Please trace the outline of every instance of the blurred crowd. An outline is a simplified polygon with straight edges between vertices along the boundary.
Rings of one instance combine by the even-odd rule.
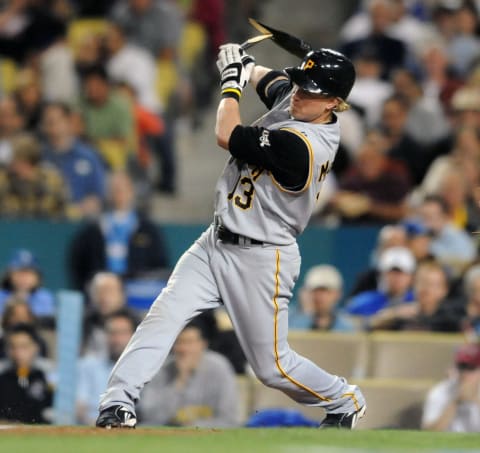
[[[148,0],[75,1],[15,0],[3,2],[0,14],[0,57],[15,67],[14,83],[9,88],[3,79],[0,101],[0,214],[2,218],[88,219],[72,240],[68,264],[72,287],[85,293],[82,352],[78,367],[77,423],[94,423],[99,395],[104,390],[110,372],[145,312],[131,302],[131,284],[150,276],[162,282],[168,273],[165,241],[137,199],[146,200],[152,191],[175,192],[175,120],[187,110],[197,122],[210,102],[215,80],[213,62],[218,45],[224,41],[227,16],[259,6],[247,1],[228,6],[221,0],[198,1]],[[342,25],[338,46],[355,64],[358,79],[348,100],[352,108],[338,116],[343,129],[340,149],[326,181],[313,223],[331,226],[344,224],[381,226],[370,261],[352,285],[346,283],[338,269],[324,262],[308,270],[301,285],[298,306],[291,306],[291,329],[351,332],[383,330],[463,333],[470,344],[455,356],[455,374],[433,390],[426,403],[423,424],[426,429],[480,431],[480,354],[477,349],[480,332],[480,264],[476,231],[480,229],[480,3],[466,0],[373,0],[361,2],[358,11]],[[184,329],[174,345],[170,360],[146,389],[138,414],[144,424],[235,426],[239,406],[234,377],[249,370],[225,312],[220,310],[200,317]],[[0,419],[28,422],[50,422],[55,377],[52,346],[42,334],[55,328],[55,298],[42,284],[42,270],[33,253],[24,249],[15,251],[4,272],[0,293],[1,330],[0,347]],[[208,41],[199,57],[202,69],[181,57],[181,32],[191,22],[199,23]],[[164,93],[157,84],[165,66],[176,70],[174,89]],[[240,40],[243,32],[232,27],[232,40]],[[10,66],[0,63],[3,76]],[[162,288],[154,287],[149,300]]]
[[[339,49],[353,60],[358,76],[349,99],[352,109],[339,116],[342,126],[342,141],[339,153],[329,175],[316,221],[328,224],[387,224],[418,216],[424,198],[433,195],[444,199],[449,220],[455,228],[469,232],[476,231],[480,222],[476,199],[479,181],[480,123],[480,26],[478,1],[436,1],[370,0],[362,9],[347,20],[340,33]]]
[[[98,215],[108,201],[105,190],[106,179],[114,172],[127,172],[133,179],[143,204],[154,192],[172,196],[176,191],[176,121],[186,117],[193,125],[198,125],[205,109],[209,107],[213,90],[217,83],[214,62],[217,47],[226,40],[225,31],[227,21],[243,22],[255,7],[247,0],[228,6],[224,0],[123,0],[98,2],[67,0],[4,0],[0,4],[0,211],[3,218],[87,219]],[[241,40],[242,30],[231,35]]]

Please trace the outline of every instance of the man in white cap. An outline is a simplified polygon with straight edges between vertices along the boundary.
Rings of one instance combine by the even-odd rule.
[[[362,292],[351,298],[346,308],[347,313],[357,316],[371,317],[383,309],[414,301],[412,286],[416,262],[412,253],[407,247],[393,247],[384,251],[380,256],[378,265],[378,269],[380,273],[379,287],[375,290]]]
[[[327,265],[319,265],[311,268],[306,274],[303,287],[300,296],[301,313],[294,314],[290,319],[290,327],[293,329],[309,329],[331,331],[349,332],[355,330],[355,325],[350,318],[336,309],[342,297],[343,281],[342,277],[338,270],[333,266]]]

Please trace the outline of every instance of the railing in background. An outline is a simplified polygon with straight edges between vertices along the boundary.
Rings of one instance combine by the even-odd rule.
[[[43,271],[44,285],[52,290],[56,290],[69,287],[67,256],[69,243],[81,224],[65,222],[31,221],[1,221],[0,226],[0,269],[4,269],[13,250],[20,248],[27,248],[35,254]],[[332,264],[338,267],[342,274],[346,283],[345,294],[348,292],[356,276],[368,267],[371,251],[375,244],[378,228],[366,227],[348,227],[334,228],[308,227],[298,240],[302,256],[302,267],[299,282],[303,282],[303,274],[311,266],[322,263]],[[167,224],[159,226],[166,239],[171,268],[173,267],[180,256],[203,231],[207,225],[186,225]]]

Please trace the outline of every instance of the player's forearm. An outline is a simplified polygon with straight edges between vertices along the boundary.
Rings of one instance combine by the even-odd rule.
[[[238,101],[232,98],[225,98],[220,101],[217,111],[217,116],[215,130],[217,144],[224,149],[228,151],[228,146],[231,135],[236,126],[241,124],[241,119]]]
[[[253,69],[250,78],[250,84],[256,89],[257,86],[259,82],[265,75],[269,73],[272,69],[262,66],[256,65]]]

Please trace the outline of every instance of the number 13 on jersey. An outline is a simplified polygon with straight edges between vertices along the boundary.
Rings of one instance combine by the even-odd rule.
[[[264,170],[256,167],[251,172],[250,176],[239,176],[232,190],[228,195],[228,200],[233,202],[235,206],[241,209],[246,210],[250,209],[252,206],[255,193],[255,188],[254,183],[260,176]],[[238,187],[240,193],[235,196]]]

